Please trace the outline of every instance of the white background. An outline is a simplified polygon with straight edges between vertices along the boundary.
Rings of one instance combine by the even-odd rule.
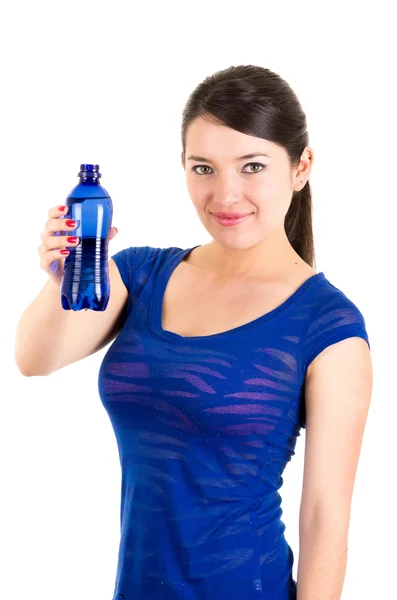
[[[396,43],[392,3],[230,2],[127,2],[59,1],[11,2],[0,14],[1,93],[0,102],[2,239],[1,328],[3,350],[1,364],[1,562],[0,597],[15,600],[23,598],[90,600],[112,600],[119,539],[120,470],[115,438],[97,391],[98,370],[106,349],[47,377],[24,378],[14,362],[14,335],[19,317],[44,286],[48,276],[40,269],[37,249],[50,207],[63,203],[76,183],[80,162],[98,163],[114,206],[113,223],[120,231],[109,247],[109,254],[132,245],[191,247],[209,241],[188,196],[180,156],[181,113],[190,93],[207,76],[230,65],[257,64],[277,72],[295,90],[307,115],[310,144],[316,157],[311,178],[317,269],[356,303],[365,317],[374,367],[374,390],[355,485],[350,526],[348,563],[342,600],[395,598],[396,495],[394,491],[396,406],[396,341],[395,294],[397,264],[395,247],[396,209]],[[294,575],[296,580],[298,560],[298,516],[302,479],[305,434],[302,430],[292,462],[286,466],[281,494],[286,537],[295,554]]]

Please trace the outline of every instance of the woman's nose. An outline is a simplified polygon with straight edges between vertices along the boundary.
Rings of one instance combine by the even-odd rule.
[[[214,182],[213,193],[213,198],[217,203],[222,204],[239,202],[242,196],[241,191],[239,184],[236,180],[236,178],[232,175],[224,176],[218,176]]]

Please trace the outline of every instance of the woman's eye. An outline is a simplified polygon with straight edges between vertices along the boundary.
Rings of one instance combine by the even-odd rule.
[[[252,166],[256,167],[260,167],[260,170],[246,171],[247,172],[251,174],[257,173],[261,171],[265,168],[265,165],[264,165],[260,163],[249,163],[244,167],[250,167]],[[195,169],[210,169],[212,168],[205,165],[197,165],[192,167],[192,171],[199,175],[205,175],[209,173],[205,173],[199,172]]]
[[[204,165],[197,165],[192,167],[192,172],[193,170],[196,174],[203,175],[203,173],[202,173],[197,172],[196,169],[206,169],[211,168]],[[204,173],[204,174],[208,174],[206,173]]]
[[[248,164],[244,166],[250,166],[261,167],[259,171],[258,170],[252,171],[251,172],[251,173],[255,173],[260,172],[266,166],[260,163],[248,163]]]

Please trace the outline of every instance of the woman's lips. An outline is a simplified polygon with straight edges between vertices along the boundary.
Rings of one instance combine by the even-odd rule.
[[[213,216],[218,223],[224,226],[230,226],[235,225],[242,222],[246,220],[250,217],[252,213],[245,214],[231,213],[213,213]]]

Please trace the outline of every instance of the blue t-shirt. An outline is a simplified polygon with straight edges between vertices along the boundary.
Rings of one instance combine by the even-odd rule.
[[[145,247],[129,247],[112,256],[129,293],[122,329],[107,351],[101,364],[98,382],[100,397],[115,432],[121,464],[121,532],[114,600],[290,600],[296,598],[296,581],[292,578],[293,552],[285,538],[279,489],[283,484],[282,474],[294,451],[300,428],[305,426],[304,379],[309,364],[326,347],[343,339],[358,335],[368,341],[364,318],[355,304],[327,280],[323,272],[312,275],[280,306],[247,324],[213,335],[186,337],[163,329],[161,321],[163,296],[168,281],[175,267],[192,249]]]

